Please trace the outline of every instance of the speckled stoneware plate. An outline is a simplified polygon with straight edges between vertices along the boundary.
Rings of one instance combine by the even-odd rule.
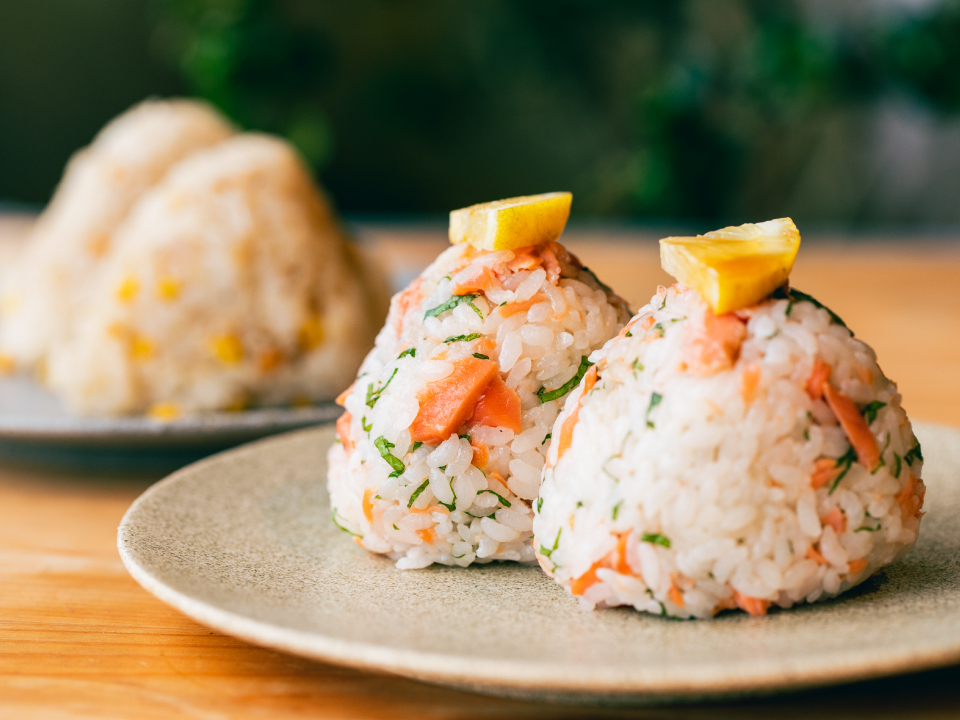
[[[436,567],[418,571],[397,571],[391,561],[365,552],[333,525],[324,484],[325,451],[334,438],[332,428],[305,430],[266,440],[207,459],[179,471],[150,489],[130,509],[119,527],[119,552],[131,574],[149,591],[201,623],[255,643],[330,662],[394,673],[430,682],[511,696],[607,702],[675,700],[800,688],[917,670],[960,662],[960,430],[921,424],[916,429],[924,450],[928,510],[919,541],[912,553],[841,599],[755,618],[733,612],[708,621],[675,621],[622,609],[587,612],[536,568],[506,564],[460,569]]]
[[[181,453],[190,458],[277,433],[332,421],[342,410],[332,402],[301,408],[267,408],[233,412],[212,412],[163,422],[144,416],[132,417],[128,416],[95,418],[78,416],[68,412],[58,398],[28,377],[0,377],[0,456],[16,456],[31,460],[61,460],[72,462],[84,453],[102,455],[107,452],[122,460],[125,452],[131,458],[148,458],[151,454],[161,457]]]

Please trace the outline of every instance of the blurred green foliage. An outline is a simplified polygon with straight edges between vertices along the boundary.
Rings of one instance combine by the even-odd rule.
[[[574,190],[580,212],[714,219],[782,211],[818,130],[833,117],[892,93],[907,94],[945,114],[960,113],[960,1],[948,0],[919,15],[895,14],[891,20],[824,23],[811,16],[806,3],[769,0],[604,0],[541,0],[452,3],[445,0],[356,0],[346,3],[299,0],[158,0],[158,45],[196,93],[213,101],[242,125],[284,134],[296,143],[349,209],[438,211],[498,196],[560,188]]]
[[[557,189],[575,192],[574,213],[718,222],[792,215],[800,222],[960,222],[960,29],[960,0],[486,0],[479,2],[424,0],[13,0],[0,7],[0,198],[41,202],[48,194],[70,151],[87,142],[108,119],[148,94],[191,93],[210,99],[243,127],[282,134],[297,145],[344,211],[354,213],[434,213],[492,198]]]

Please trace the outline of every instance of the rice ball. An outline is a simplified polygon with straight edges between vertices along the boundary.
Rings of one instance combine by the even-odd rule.
[[[43,362],[54,342],[68,330],[94,284],[99,269],[115,244],[114,233],[143,192],[157,184],[177,162],[199,150],[213,146],[234,134],[234,128],[219,114],[205,103],[189,100],[146,100],[107,124],[88,147],[73,155],[51,202],[36,223],[24,253],[6,274],[0,302],[0,354],[4,369],[29,369]]]
[[[587,608],[626,605],[658,615],[704,618],[735,607],[756,614],[839,595],[907,553],[917,540],[923,503],[922,454],[894,384],[884,376],[870,347],[855,338],[838,317],[808,296],[792,290],[735,313],[715,316],[696,292],[677,285],[660,291],[621,332],[591,358],[595,364],[571,395],[555,423],[533,528],[540,565]]]
[[[279,138],[243,133],[185,159],[138,201],[114,236],[115,247],[75,326],[51,349],[48,382],[75,411],[86,414],[150,412],[164,418],[185,412],[331,399],[349,382],[371,344],[386,309],[386,295],[380,302],[377,276],[362,263],[346,239],[331,210],[295,151]]]
[[[339,441],[329,450],[328,481],[335,522],[365,549],[394,558],[400,568],[419,568],[435,563],[463,566],[495,560],[534,561],[531,539],[532,506],[537,497],[541,471],[551,440],[550,431],[565,397],[589,368],[588,356],[617,333],[630,316],[625,304],[559,244],[553,242],[525,248],[487,252],[463,243],[449,248],[406,289],[393,298],[388,318],[352,387],[340,399],[346,410],[338,423]]]

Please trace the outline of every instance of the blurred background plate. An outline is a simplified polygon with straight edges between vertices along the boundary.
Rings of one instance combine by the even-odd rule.
[[[162,422],[145,416],[86,417],[71,415],[55,396],[28,377],[0,377],[0,459],[28,464],[87,466],[124,468],[168,466],[172,468],[219,450],[277,433],[336,420],[342,409],[332,402],[297,408],[263,408],[232,412],[209,412]]]

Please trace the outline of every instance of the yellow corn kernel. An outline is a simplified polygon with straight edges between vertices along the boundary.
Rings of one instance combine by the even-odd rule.
[[[0,354],[0,374],[10,374],[16,369],[16,361],[11,357],[4,354]]]
[[[134,276],[129,276],[121,283],[116,292],[117,299],[124,303],[130,303],[136,298],[139,293],[140,287],[139,281]]]
[[[143,361],[151,358],[154,353],[154,346],[149,340],[141,336],[133,336],[130,341],[129,350],[130,356],[134,359]]]
[[[157,279],[156,289],[156,293],[159,298],[166,301],[172,301],[177,299],[180,294],[182,283],[174,278],[167,276]]]
[[[324,336],[324,332],[322,322],[319,316],[311,315],[303,324],[300,328],[298,334],[298,344],[304,351],[308,351],[317,347],[323,342]]]
[[[224,335],[213,339],[211,344],[213,352],[224,364],[234,364],[239,362],[243,359],[244,353],[241,341],[235,335]]]
[[[171,421],[180,416],[181,412],[179,407],[175,403],[165,402],[156,403],[149,408],[147,415],[152,418],[161,421]]]

